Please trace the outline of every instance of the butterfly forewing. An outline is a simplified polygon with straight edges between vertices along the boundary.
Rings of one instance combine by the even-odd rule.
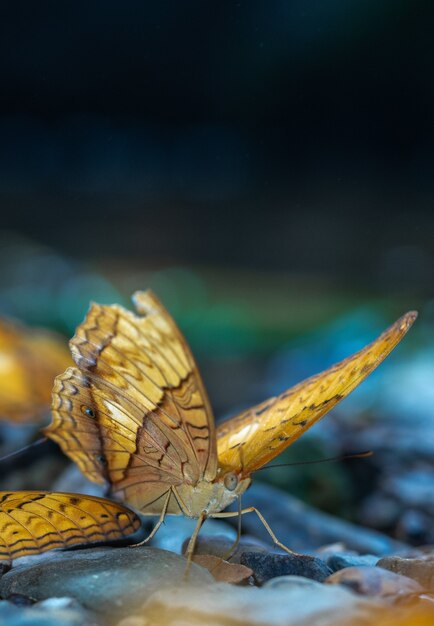
[[[140,520],[136,514],[121,505],[102,498],[73,494],[27,491],[20,492],[0,492],[0,560],[9,561],[22,556],[41,553],[54,548],[63,548],[79,544],[88,544],[119,539],[128,537],[140,528]]]
[[[413,323],[417,314],[411,311],[398,320],[375,341],[363,349],[327,370],[300,383],[282,394],[246,411],[240,415],[225,422],[218,428],[217,435],[219,464],[223,470],[241,471],[246,476],[274,458],[346,396],[372,372],[401,340]]]
[[[213,416],[196,366],[185,342],[169,314],[153,295],[148,293],[136,293],[135,300],[140,317],[118,306],[93,306],[71,342],[71,351],[78,368],[71,368],[57,378],[53,393],[53,421],[45,433],[56,441],[90,479],[101,482],[107,479],[116,495],[145,512],[158,511],[170,486],[184,483],[195,484],[201,479],[212,480],[216,475],[217,458]]]

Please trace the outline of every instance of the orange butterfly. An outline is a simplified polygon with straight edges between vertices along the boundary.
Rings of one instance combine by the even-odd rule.
[[[56,334],[46,331],[30,329],[7,320],[0,318],[0,419],[7,419],[13,422],[21,422],[37,421],[49,413],[53,380],[57,373],[72,362],[66,346]]]
[[[155,534],[167,514],[181,514],[198,520],[187,550],[187,557],[191,559],[197,534],[206,517],[226,517],[239,514],[222,511],[246,490],[251,481],[251,474],[281,452],[348,394],[378,366],[403,337],[417,317],[415,312],[407,313],[370,345],[324,372],[306,380],[280,395],[224,423],[216,430],[210,404],[196,365],[186,342],[170,315],[150,291],[136,293],[133,297],[139,316],[119,306],[93,305],[70,343],[72,355],[77,367],[72,367],[56,378],[53,393],[53,423],[44,430],[80,468],[86,476],[97,483],[108,484],[114,496],[145,514],[160,514],[159,520],[147,540]],[[253,507],[243,510],[239,513],[255,511],[278,546],[289,551],[275,536],[259,511]]]
[[[18,492],[0,492],[0,562],[7,562],[25,555],[38,554],[51,549],[61,547],[69,547],[77,544],[106,541],[128,537],[140,527],[141,523],[137,515],[118,504],[102,498],[74,494],[27,491]]]

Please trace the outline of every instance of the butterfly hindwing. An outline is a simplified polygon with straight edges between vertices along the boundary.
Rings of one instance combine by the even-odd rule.
[[[125,507],[106,499],[75,494],[28,491],[17,492],[0,492],[0,561],[9,561],[22,556],[41,553],[54,548],[64,548],[79,544],[87,544],[124,538],[132,534],[140,528],[141,522],[137,515]]]

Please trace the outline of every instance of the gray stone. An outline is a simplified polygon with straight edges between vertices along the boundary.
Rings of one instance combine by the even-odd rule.
[[[27,563],[16,566],[0,580],[0,595],[5,598],[14,593],[21,593],[40,600],[56,596],[71,596],[88,608],[106,613],[116,612],[123,613],[139,605],[155,590],[167,585],[172,586],[182,583],[185,574],[186,560],[182,557],[166,551],[144,546],[135,548],[101,548],[52,553],[50,558],[38,561],[34,565]],[[188,580],[192,584],[200,584],[212,582],[213,578],[209,572],[196,564],[192,564]]]
[[[386,569],[395,573],[410,577],[415,580],[426,589],[430,591],[434,591],[434,555],[428,554],[429,555],[412,558],[406,558],[398,556],[392,556],[383,558],[377,563],[377,567]]]
[[[145,603],[141,611],[117,626],[149,625],[156,626],[184,626],[193,624],[199,626],[341,626],[351,623],[377,623],[376,619],[381,613],[382,604],[370,598],[365,598],[338,586],[316,584],[308,580],[312,584],[284,585],[280,587],[240,587],[223,583],[217,583],[211,587],[181,589],[169,588],[156,592]],[[145,621],[138,621],[146,617]]]
[[[241,555],[247,552],[269,553],[269,548],[260,541],[254,538],[245,537],[241,537],[239,542],[234,551],[232,552],[234,545],[234,540],[228,538],[224,535],[209,535],[205,534],[198,537],[195,547],[195,555],[213,555],[229,561],[232,563],[240,563]],[[183,554],[188,546],[188,539],[184,541]]]
[[[264,583],[263,588],[288,588],[299,587],[310,588],[313,592],[322,587],[322,583],[316,581],[302,576],[292,575],[285,575],[274,578],[269,580]]]
[[[403,537],[414,545],[429,544],[434,541],[434,515],[422,510],[418,510],[407,508],[398,516],[398,520],[396,524],[396,533],[398,537]]]
[[[394,597],[406,595],[414,595],[422,593],[424,590],[416,581],[406,576],[399,575],[381,568],[373,566],[362,566],[360,567],[348,567],[332,574],[325,582],[329,584],[337,584],[346,586],[358,593],[369,596]]]
[[[36,599],[30,597],[26,595],[19,593],[15,593],[8,596],[8,601],[14,605],[18,607],[21,607],[30,606],[36,603]]]
[[[280,576],[292,575],[301,576],[322,582],[332,573],[329,567],[319,558],[306,555],[274,554],[263,554],[255,552],[246,552],[241,555],[240,563],[252,569],[254,573],[254,577],[256,582],[261,585],[268,580]]]
[[[162,549],[181,554],[183,545],[186,539],[190,538],[197,524],[197,520],[187,518],[183,516],[167,516],[163,525],[161,526],[152,540],[151,545]],[[236,538],[237,534],[233,527],[221,520],[207,519],[204,524],[199,537],[202,533],[208,536],[225,536],[233,542]]]
[[[323,545],[339,541],[345,544],[347,550],[352,550],[362,553],[374,554],[382,556],[403,551],[408,549],[407,545],[394,540],[378,532],[361,527],[320,511],[306,504],[284,492],[274,487],[255,481],[252,486],[243,496],[243,507],[254,506],[258,508],[280,541],[291,549],[300,552],[308,552],[319,548]],[[258,517],[253,513],[243,515],[242,523],[244,531],[268,543],[272,543],[271,539]]]
[[[375,566],[379,560],[379,556],[369,555],[362,555],[347,553],[339,553],[337,554],[333,554],[327,557],[325,562],[333,572],[350,567],[371,566]]]
[[[383,488],[386,494],[394,496],[398,501],[403,503],[406,509],[413,507],[419,508],[428,512],[434,515],[434,470],[429,467],[423,469],[419,468],[404,471],[397,475],[389,476],[383,482]]]
[[[103,622],[91,612],[87,611],[76,602],[68,598],[52,598],[51,600],[24,607],[15,605],[7,600],[0,601],[0,626],[103,626]]]

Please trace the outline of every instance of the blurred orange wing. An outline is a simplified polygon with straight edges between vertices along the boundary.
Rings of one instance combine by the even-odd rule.
[[[62,548],[80,544],[87,544],[124,538],[134,533],[140,526],[140,520],[136,514],[121,505],[102,498],[73,494],[27,491],[20,492],[0,492],[0,561],[9,561],[22,556],[41,553],[54,548]]]
[[[70,343],[72,355],[77,367],[69,369],[56,379],[53,394],[53,422],[45,431],[46,435],[55,440],[90,479],[102,483],[108,481],[115,495],[146,513],[160,513],[171,486],[186,483],[193,485],[202,479],[213,480],[217,470],[216,441],[212,412],[197,368],[187,345],[175,323],[161,303],[151,292],[137,292],[133,298],[140,317],[116,305],[108,306],[92,305],[85,320]],[[171,499],[167,512],[180,513],[179,505]]]
[[[49,412],[53,381],[56,375],[72,362],[65,343],[56,334],[46,331],[29,329],[1,318],[0,323],[0,419],[7,419],[13,422],[19,422],[38,421]]]
[[[241,471],[245,477],[274,458],[301,435],[344,398],[368,376],[385,358],[401,340],[413,323],[417,316],[417,312],[409,312],[398,320],[375,341],[361,350],[327,370],[300,383],[276,397],[268,400],[223,423],[217,430],[218,459],[220,467],[225,470]]]

